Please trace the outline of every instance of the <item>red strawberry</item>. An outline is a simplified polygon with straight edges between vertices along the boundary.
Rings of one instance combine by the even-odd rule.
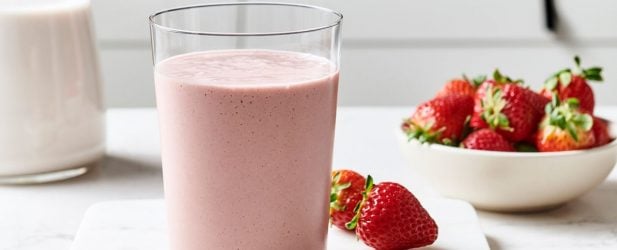
[[[591,115],[580,112],[578,99],[572,98],[568,99],[561,105],[555,95],[551,105],[547,105],[547,109],[545,117],[542,121],[539,129],[536,135],[536,146],[540,152],[562,151],[584,149],[595,146],[595,137],[592,129],[593,123],[593,119]]]
[[[463,148],[480,150],[499,151],[514,151],[514,148],[510,142],[506,140],[503,136],[490,129],[479,129],[481,130],[474,131],[463,140],[462,144]]]
[[[458,78],[448,81],[436,95],[436,97],[441,97],[454,94],[467,95],[474,97],[476,92],[476,87],[484,81],[486,77],[480,76],[475,78],[471,81],[465,76],[462,78]]]
[[[478,88],[474,100],[474,112],[471,118],[470,122],[470,126],[474,128],[484,128],[488,127],[488,126],[481,116],[483,112],[482,104],[482,100],[486,98],[487,93],[489,89],[495,90],[496,89],[500,89],[504,86],[510,84],[520,84],[523,82],[521,79],[513,80],[509,77],[501,74],[499,70],[495,69],[493,73],[493,79],[485,80]]]
[[[569,98],[578,98],[581,102],[581,109],[586,112],[593,113],[594,109],[595,101],[593,91],[590,86],[583,77],[576,75],[571,75],[571,80],[567,85],[561,84],[561,81],[558,81],[558,84],[551,90],[546,86],[542,89],[540,93],[546,97],[550,97],[553,92],[557,93],[561,101],[563,101]],[[570,74],[568,71],[564,74]]]
[[[545,114],[545,107],[551,100],[538,93],[532,91],[526,88],[525,91],[528,96],[529,103],[532,108],[534,115],[533,124],[537,124],[541,121]],[[534,144],[535,140],[535,133],[521,141],[530,144]]]
[[[609,132],[608,127],[605,121],[599,118],[595,117],[593,119],[593,123],[592,130],[596,141],[596,145],[594,146],[601,146],[609,143],[611,140]]]
[[[477,90],[476,95],[474,98],[474,110],[472,116],[470,120],[470,126],[474,128],[484,128],[489,127],[483,119],[481,115],[483,112],[482,99],[486,98],[486,94],[489,89],[494,89],[501,88],[501,85],[497,84],[492,80],[486,80]]]
[[[439,97],[422,104],[417,108],[412,117],[405,121],[402,127],[410,139],[416,139],[422,142],[434,142],[449,145],[453,145],[461,139],[465,126],[465,122],[472,113],[473,109],[473,98],[466,95],[447,95],[449,96]]]
[[[548,98],[552,98],[552,93],[556,93],[560,101],[564,101],[570,98],[575,98],[579,100],[581,110],[588,113],[593,114],[595,103],[593,91],[589,84],[588,85],[587,80],[598,81],[602,81],[603,79],[601,75],[602,68],[598,67],[594,67],[586,69],[581,68],[580,63],[580,59],[577,55],[574,59],[577,67],[573,70],[568,68],[558,71],[546,80],[543,89],[541,90],[541,94]]]
[[[365,187],[365,178],[361,175],[351,170],[337,170],[332,172],[331,178],[332,178],[330,201],[330,216],[332,224],[341,229],[346,230],[345,225],[348,222],[355,216],[354,209],[358,203],[362,200],[362,193]]]
[[[548,98],[542,95],[532,91],[528,89],[526,89],[526,93],[528,96],[529,101],[535,113],[536,121],[535,123],[538,123],[544,117],[545,113],[545,108],[547,104],[551,101],[550,97]]]
[[[369,176],[367,180],[366,190],[363,194],[363,200],[354,219],[346,225],[351,229],[356,228],[356,234],[365,244],[378,250],[400,250],[425,246],[433,244],[437,238],[438,232],[438,228],[435,222],[411,192],[401,185],[397,183],[385,182],[373,186],[372,178]]]
[[[477,122],[470,124],[478,129],[488,127],[495,130],[510,141],[515,142],[523,141],[534,133],[541,115],[534,111],[534,107],[531,104],[529,98],[529,90],[518,85],[514,84],[507,84],[502,87],[494,89],[490,88],[482,100],[479,108],[475,108],[474,117],[480,117],[484,123]]]

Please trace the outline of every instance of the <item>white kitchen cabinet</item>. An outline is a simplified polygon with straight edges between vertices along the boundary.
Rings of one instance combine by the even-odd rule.
[[[555,0],[557,11],[561,17],[560,35],[568,39],[588,41],[600,45],[612,46],[613,47],[617,46],[617,1],[609,0]]]
[[[343,50],[340,101],[342,105],[411,105],[430,97],[443,81],[465,72],[472,74],[490,72],[497,66],[516,77],[525,77],[533,87],[537,87],[553,71],[571,64],[571,57],[575,54],[581,54],[584,64],[604,65],[607,84],[595,86],[599,103],[617,105],[617,99],[610,97],[617,92],[617,84],[612,83],[617,77],[617,45],[617,0],[555,0],[557,13],[559,17],[558,32],[549,32],[545,25],[544,0],[359,0],[293,0],[288,2],[312,4],[339,10],[345,15],[343,29]],[[106,86],[107,102],[109,107],[150,106],[154,104],[147,16],[155,11],[170,7],[221,1],[217,0],[198,1],[194,0],[92,0],[95,21],[101,50],[102,64]]]

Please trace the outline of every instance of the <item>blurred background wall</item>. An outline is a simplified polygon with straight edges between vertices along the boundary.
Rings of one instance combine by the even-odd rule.
[[[563,67],[572,66],[572,55],[579,54],[587,66],[604,65],[605,84],[594,86],[599,104],[617,106],[617,43],[617,0],[554,0],[558,20],[557,31],[549,31],[546,26],[545,0],[307,0],[299,1],[279,0],[281,1],[319,5],[341,11],[345,15],[343,29],[344,39],[340,96],[340,105],[413,105],[432,96],[444,81],[464,73],[471,75],[491,72],[496,67],[515,78],[523,78],[536,90],[549,74]],[[222,1],[174,0],[92,0],[94,20],[97,32],[107,107],[151,107],[155,105],[147,16],[161,9],[184,5]]]

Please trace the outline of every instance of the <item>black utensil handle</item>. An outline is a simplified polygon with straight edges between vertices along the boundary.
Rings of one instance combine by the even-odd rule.
[[[558,19],[557,12],[555,7],[554,0],[544,0],[545,14],[545,24],[547,29],[552,32],[556,32],[557,30]]]

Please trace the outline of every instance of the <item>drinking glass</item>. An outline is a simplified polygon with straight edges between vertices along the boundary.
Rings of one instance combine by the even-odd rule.
[[[157,107],[159,116],[164,183],[170,245],[172,250],[230,249],[325,249],[327,236],[331,164],[337,102],[342,14],[324,8],[297,4],[249,2],[199,5],[161,11],[150,16],[150,21]]]

